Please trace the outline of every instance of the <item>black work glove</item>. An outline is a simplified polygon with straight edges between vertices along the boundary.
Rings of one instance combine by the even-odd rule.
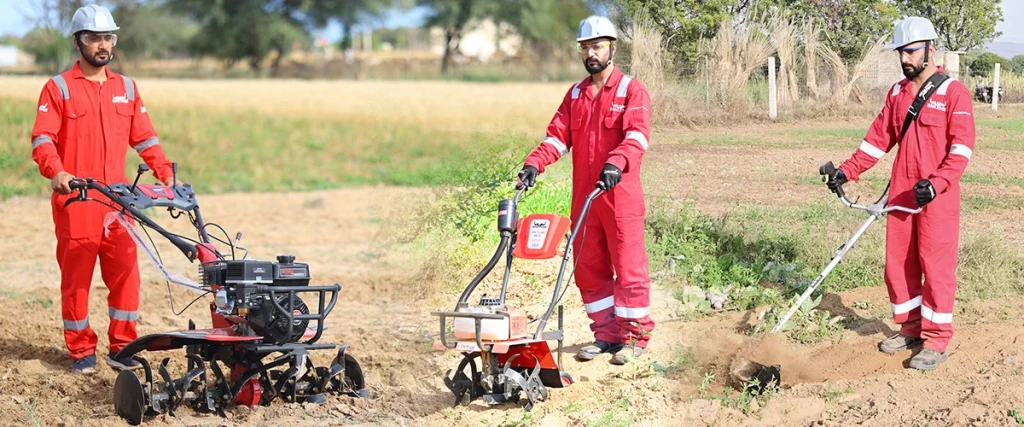
[[[846,183],[848,180],[844,172],[840,168],[836,168],[831,174],[826,175],[826,184],[829,189],[838,196],[840,195],[839,191],[840,191],[842,185]]]
[[[527,188],[533,187],[536,183],[536,179],[539,173],[539,171],[535,166],[525,165],[518,174],[518,177],[522,184]]]
[[[606,163],[601,173],[600,180],[603,185],[605,190],[610,190],[620,182],[622,177],[622,172],[620,168],[610,163]]]
[[[934,199],[936,195],[936,192],[931,182],[927,179],[923,179],[914,184],[914,190],[916,197],[916,201],[919,206],[923,207]]]

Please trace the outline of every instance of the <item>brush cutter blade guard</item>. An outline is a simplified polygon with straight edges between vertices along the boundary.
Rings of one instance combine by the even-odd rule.
[[[765,365],[742,358],[741,358],[734,363],[730,370],[730,376],[736,386],[745,392],[749,388],[758,394],[762,394],[769,389],[773,389],[778,390],[781,386],[781,365]]]

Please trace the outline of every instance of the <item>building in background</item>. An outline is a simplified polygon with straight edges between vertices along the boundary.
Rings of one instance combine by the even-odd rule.
[[[14,67],[21,63],[21,53],[17,46],[0,45],[0,67]]]

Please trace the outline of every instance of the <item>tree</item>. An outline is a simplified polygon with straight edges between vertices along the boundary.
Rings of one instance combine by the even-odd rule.
[[[1012,68],[1014,73],[1024,76],[1024,54],[1020,55],[1017,55],[1011,58]]]
[[[660,30],[668,44],[667,48],[676,60],[684,64],[692,65],[698,56],[700,40],[713,38],[725,20],[744,17],[749,5],[749,0],[614,0],[609,5],[617,25],[621,29],[629,28],[629,19],[643,9]]]
[[[971,76],[980,77],[990,77],[993,73],[995,64],[999,62],[1002,72],[1013,71],[1013,65],[1010,60],[991,52],[984,52],[972,61],[969,66],[969,71]]]
[[[185,14],[201,26],[188,45],[191,51],[220,58],[229,66],[243,60],[248,61],[251,70],[258,72],[262,69],[265,59],[275,52],[277,57],[272,64],[272,75],[276,75],[281,58],[291,51],[293,44],[310,44],[311,40],[305,24],[299,17],[306,2],[299,0],[167,0],[166,5],[173,11]]]
[[[445,34],[444,52],[442,58],[442,74],[447,73],[453,62],[453,54],[458,51],[461,38],[471,20],[493,16],[495,10],[496,2],[481,0],[417,0],[417,5],[429,7],[431,11],[426,20],[426,27],[441,27]]]
[[[412,6],[412,0],[323,0],[312,2],[303,12],[312,26],[321,28],[332,22],[340,25],[344,36],[340,47],[344,50],[352,47],[353,33],[356,25],[365,21],[380,18],[387,9],[394,8],[401,10],[406,9]]]
[[[903,6],[908,14],[927,18],[934,24],[940,39],[940,45],[948,50],[957,51],[965,51],[981,48],[987,43],[1000,36],[1001,32],[996,31],[996,25],[1002,18],[1001,0],[901,0]]]
[[[84,0],[35,0],[30,3],[31,11],[22,11],[23,16],[28,20],[35,23],[35,27],[26,34],[22,41],[21,49],[34,56],[36,64],[45,72],[49,74],[56,74],[65,70],[78,56],[69,36],[71,19],[75,11],[84,4]]]
[[[21,48],[27,53],[34,56],[36,65],[48,74],[55,75],[65,70],[68,64],[72,62],[77,54],[69,38],[65,37],[59,30],[46,26],[37,26],[28,32],[23,39]]]
[[[4,35],[0,36],[0,45],[6,45],[21,46],[22,39],[16,36],[9,34]]]
[[[113,5],[112,14],[120,29],[118,33],[117,57],[124,61],[132,62],[156,58],[165,58],[177,55],[186,55],[188,42],[198,30],[198,25],[184,16],[175,13],[168,7],[145,0],[116,0]]]
[[[591,13],[589,8],[582,0],[506,0],[500,4],[494,12],[496,22],[509,24],[523,38],[524,44],[535,57],[548,60],[562,52],[571,52],[564,47],[575,45],[575,34],[581,20]]]
[[[810,17],[822,31],[823,44],[835,51],[843,59],[848,61],[861,59],[873,43],[881,37],[892,31],[895,23],[899,18],[899,9],[888,0],[769,0],[759,4],[757,11],[761,13],[778,13],[796,18],[799,22]]]

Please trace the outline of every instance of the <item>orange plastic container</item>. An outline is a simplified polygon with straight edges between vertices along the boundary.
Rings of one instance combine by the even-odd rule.
[[[515,257],[526,259],[548,259],[556,256],[562,241],[570,227],[571,222],[569,218],[553,214],[533,214],[519,220],[518,229],[518,238],[513,253]]]

